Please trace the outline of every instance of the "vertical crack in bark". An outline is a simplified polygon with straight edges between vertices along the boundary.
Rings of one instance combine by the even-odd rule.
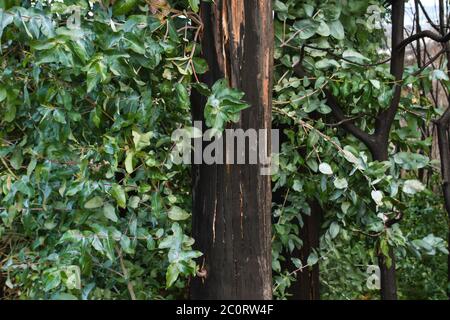
[[[243,194],[242,183],[239,184],[240,188],[239,198],[240,200],[240,220],[241,238],[243,241],[244,237],[244,216],[243,199]]]
[[[227,2],[228,1],[224,0],[222,1],[221,20],[222,23],[221,28],[222,34],[221,38],[220,38],[222,42],[221,47],[222,47],[223,65],[223,69],[224,75],[226,79],[230,79],[229,62],[229,58],[227,53],[229,52],[228,44],[229,42],[229,36],[228,27],[229,23],[228,19]]]
[[[214,206],[213,221],[212,227],[213,239],[213,246],[215,245],[216,237],[216,227],[217,209],[217,203],[218,201],[216,197]]]

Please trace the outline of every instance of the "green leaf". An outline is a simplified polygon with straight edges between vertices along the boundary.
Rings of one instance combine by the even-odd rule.
[[[0,102],[1,102],[6,99],[7,95],[7,91],[4,87],[0,87]]]
[[[118,0],[114,3],[113,8],[113,14],[116,15],[124,15],[130,12],[137,6],[138,2],[138,0]]]
[[[174,221],[182,221],[188,219],[190,216],[191,215],[179,207],[178,206],[174,206],[169,210],[168,214],[169,218]]]
[[[333,173],[333,171],[330,165],[329,164],[324,162],[319,165],[319,170],[322,174],[327,175],[332,175]]]
[[[200,0],[189,0],[189,4],[192,10],[197,13],[199,10],[199,8]]]
[[[275,0],[273,6],[274,6],[274,10],[278,12],[286,13],[288,12],[288,8],[286,4],[279,0]]]
[[[340,66],[340,65],[336,60],[330,59],[325,58],[316,62],[315,67],[318,69],[326,69],[334,67],[339,68]]]
[[[370,61],[370,59],[369,59],[358,52],[354,51],[355,50],[347,49],[349,50],[345,50],[343,54],[343,58],[350,60],[354,62],[360,63],[364,63],[366,61]]]
[[[342,40],[345,39],[345,33],[344,28],[342,24],[339,20],[337,20],[330,22],[329,27],[330,27],[331,35],[331,36],[338,40]]]
[[[168,266],[166,273],[166,288],[170,288],[176,281],[178,278],[180,272],[177,266],[177,264],[173,263]]]
[[[433,70],[430,76],[431,80],[444,80],[448,81],[449,79],[448,75],[443,71],[438,69],[434,69],[436,70]]]
[[[308,166],[313,172],[317,172],[318,170],[318,166],[317,161],[313,158],[309,158],[306,162]]]
[[[295,180],[292,188],[293,188],[294,191],[299,192],[303,190],[303,183],[299,180]]]
[[[134,152],[130,151],[128,151],[126,156],[125,163],[125,168],[127,172],[127,173],[132,174],[134,172],[133,163]]]
[[[347,213],[349,208],[351,207],[351,203],[349,202],[343,202],[341,205],[341,209],[344,214],[346,214]]]
[[[67,123],[65,117],[64,112],[63,112],[59,109],[55,109],[53,112],[53,117],[55,121],[62,124],[66,124]]]
[[[22,151],[20,148],[16,148],[13,153],[10,160],[11,166],[14,168],[12,169],[19,170],[21,167],[23,162],[23,158]]]
[[[133,196],[129,199],[128,204],[128,206],[133,209],[139,208],[138,207],[140,202],[140,198],[137,196]]]
[[[295,22],[293,26],[299,33],[299,38],[303,40],[306,40],[312,37],[316,34],[318,28],[318,24],[311,19],[306,19]]]
[[[114,206],[108,203],[106,203],[103,208],[103,213],[106,218],[114,222],[117,222],[118,220],[118,218],[116,214],[116,210]]]
[[[308,255],[307,264],[308,266],[312,266],[316,264],[317,263],[319,259],[316,252],[311,252],[309,256]]]
[[[373,79],[371,79],[369,80],[372,85],[374,88],[379,89],[381,88],[381,84],[379,80]]]
[[[422,191],[425,190],[425,187],[420,181],[416,180],[407,180],[406,182],[405,180],[402,190],[403,192],[410,195],[413,195]]]
[[[0,8],[0,53],[2,53],[1,48],[1,41],[3,33],[5,28],[14,21],[14,15],[13,15],[8,12],[8,13],[3,10],[3,8]]]
[[[294,264],[295,268],[300,269],[301,269],[303,265],[302,264],[301,260],[298,258],[291,258],[292,263]]]
[[[51,300],[61,300],[66,301],[73,300],[77,300],[79,299],[75,296],[69,293],[57,293],[51,296]]]
[[[382,205],[383,203],[382,201],[384,196],[382,192],[377,190],[373,190],[371,193],[371,196],[373,200],[374,200],[377,205]]]
[[[226,123],[230,121],[237,122],[239,121],[241,111],[249,107],[247,103],[241,100],[244,94],[238,90],[229,88],[227,81],[224,79],[220,79],[212,87],[212,92],[208,99],[204,110],[204,114],[207,126],[214,129],[217,132],[223,132]]]
[[[334,186],[338,189],[346,189],[348,187],[348,183],[346,179],[344,178],[338,178],[334,180]]]
[[[337,238],[335,237],[339,234],[340,228],[339,224],[336,222],[332,222],[332,224],[331,224],[329,229],[330,235],[332,239]]]
[[[8,122],[12,122],[15,120],[16,116],[17,109],[15,104],[10,103],[8,104],[7,105],[7,109],[3,118],[4,121]]]
[[[321,21],[319,24],[319,25],[316,32],[320,35],[324,37],[326,37],[330,36],[331,33],[330,28],[326,22],[325,21]]]
[[[144,134],[142,134],[136,131],[132,131],[133,140],[136,151],[139,151],[147,147],[148,146],[150,146],[150,140],[153,136],[153,132],[151,131]]]
[[[94,197],[85,203],[84,207],[87,209],[95,209],[103,206],[103,198],[99,196],[95,196],[97,197]]]
[[[177,95],[178,100],[183,108],[187,108],[190,107],[190,99],[187,91],[184,85],[177,83],[175,86],[175,88]]]
[[[45,274],[43,277],[44,285],[45,283],[44,290],[44,291],[48,292],[58,287],[61,283],[61,277],[60,272],[56,271],[54,272]]]
[[[202,83],[195,83],[191,86],[202,95],[207,97],[211,95],[212,93],[211,91],[206,84]]]
[[[429,163],[429,158],[426,156],[416,153],[404,152],[400,152],[394,155],[394,159],[395,163],[400,165],[403,169],[408,170],[415,170],[420,169],[426,167]]]
[[[111,189],[111,194],[112,196],[116,201],[120,208],[126,208],[126,195],[124,190],[120,185],[116,184],[114,184]]]

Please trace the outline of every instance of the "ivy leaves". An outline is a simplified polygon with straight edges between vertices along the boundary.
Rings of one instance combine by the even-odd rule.
[[[0,155],[2,161],[0,165],[0,243],[4,231],[27,235],[26,240],[9,253],[6,269],[11,276],[10,284],[22,298],[127,299],[129,295],[126,282],[133,282],[136,297],[142,299],[161,298],[161,291],[166,296],[180,296],[187,276],[195,276],[197,268],[195,260],[201,254],[191,248],[195,241],[187,236],[190,216],[189,175],[188,167],[169,165],[171,132],[191,122],[189,95],[193,73],[201,74],[208,70],[205,61],[195,55],[193,38],[198,26],[188,18],[193,14],[184,4],[169,7],[168,1],[152,1],[148,7],[140,0],[115,1],[112,13],[97,5],[88,8],[85,1],[57,2],[45,7],[37,5],[0,10],[0,32],[2,63],[0,74]],[[227,116],[234,119],[229,108],[239,100],[235,92],[219,86],[210,91],[217,93],[226,109]],[[66,21],[73,14],[71,4],[82,10],[80,24],[77,29],[68,28]],[[37,265],[35,269],[16,268],[16,264]],[[196,11],[200,1],[191,1]],[[34,234],[44,234],[35,242]]]
[[[240,118],[240,112],[250,106],[242,100],[244,94],[240,91],[229,87],[226,80],[222,79],[217,81],[212,87],[210,92],[208,89],[203,88],[203,94],[207,94],[209,96],[205,107],[204,113],[206,124],[208,127],[212,128],[215,133],[220,133],[224,130],[225,126],[228,122],[232,122],[237,123]]]
[[[341,107],[343,115],[359,128],[372,134],[377,114],[388,107],[392,97],[392,79],[388,63],[374,64],[384,59],[379,52],[380,44],[385,42],[385,34],[382,26],[386,18],[386,10],[380,3],[357,1],[340,2],[294,1],[274,1],[275,19],[275,56],[274,125],[282,127],[285,141],[281,148],[279,173],[273,177],[276,192],[282,194],[274,206],[274,218],[277,223],[274,228],[273,263],[277,286],[275,294],[281,298],[286,298],[286,288],[296,278],[288,276],[286,270],[282,270],[280,261],[289,257],[283,252],[290,252],[298,232],[297,225],[301,226],[314,211],[301,203],[316,201],[325,212],[323,226],[329,226],[328,230],[321,229],[320,247],[311,256],[312,261],[321,261],[321,275],[327,298],[360,297],[361,285],[365,280],[353,266],[354,258],[371,265],[379,243],[383,243],[383,252],[387,254],[389,247],[395,247],[396,254],[405,257],[407,248],[413,247],[410,241],[437,227],[433,223],[417,232],[411,222],[404,230],[402,226],[426,211],[435,213],[439,195],[431,196],[430,181],[437,179],[432,173],[435,161],[430,160],[430,139],[423,139],[422,129],[434,112],[427,101],[418,92],[419,78],[413,75],[417,68],[407,70],[405,84],[411,87],[402,96],[401,106],[389,137],[389,159],[385,161],[374,161],[365,145],[345,130],[345,125],[336,118],[336,112],[332,113],[327,96],[332,94]],[[445,75],[440,71],[430,72],[426,71],[420,79],[426,91],[433,87],[429,81],[446,81]],[[386,229],[384,225],[388,220],[403,217],[402,222]],[[427,180],[420,176],[427,171]],[[409,208],[411,202],[415,203],[414,209]],[[301,266],[304,260],[293,264]],[[403,268],[406,261],[399,260]],[[419,264],[410,262],[415,268]],[[413,217],[408,213],[414,211]]]
[[[195,275],[196,269],[193,259],[200,257],[202,254],[197,251],[192,251],[186,252],[182,249],[190,248],[195,240],[184,236],[178,223],[174,223],[172,226],[172,234],[159,243],[159,249],[169,249],[169,253],[168,255],[170,264],[166,273],[166,287],[169,288],[175,283],[180,273]]]
[[[122,208],[126,208],[126,194],[122,186],[118,184],[113,184],[113,185],[110,192],[112,197],[116,200],[118,206]]]

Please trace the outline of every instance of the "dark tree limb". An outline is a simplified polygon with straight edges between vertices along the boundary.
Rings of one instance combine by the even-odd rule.
[[[398,44],[397,49],[398,50],[404,49],[407,45],[416,41],[424,38],[428,38],[433,40],[439,43],[444,43],[449,41],[450,39],[450,33],[448,33],[442,36],[442,35],[432,31],[428,30],[424,30],[416,33],[403,40],[402,42]]]
[[[449,129],[450,119],[450,108],[448,108],[439,120],[436,121],[437,132],[441,166],[442,188],[443,192],[445,209],[450,219],[450,141]],[[450,271],[450,257],[449,255],[448,262],[448,270]],[[450,248],[450,231],[448,237],[449,243],[449,250]],[[450,283],[450,273],[448,271],[448,280]],[[450,291],[448,289],[447,293],[450,300]]]
[[[370,149],[375,148],[375,140],[371,135],[364,131],[360,128],[354,123],[353,119],[347,117],[344,113],[342,108],[339,103],[337,99],[328,89],[324,88],[323,91],[325,94],[327,101],[327,105],[332,109],[332,114],[339,123],[342,128],[346,131],[354,136],[366,145]],[[300,63],[294,67],[294,73],[297,77],[302,78],[307,75]]]
[[[437,31],[439,31],[439,26],[434,23],[429,14],[425,8],[420,0],[417,0],[417,1],[429,24]]]

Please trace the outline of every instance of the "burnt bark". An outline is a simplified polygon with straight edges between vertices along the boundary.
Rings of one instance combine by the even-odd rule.
[[[310,202],[311,212],[311,216],[303,216],[303,220],[304,224],[300,231],[300,237],[303,242],[303,244],[300,250],[298,250],[298,256],[302,262],[303,266],[307,264],[307,260],[313,249],[317,249],[319,247],[320,235],[320,227],[323,214],[320,204],[315,200]],[[320,300],[320,282],[319,263],[317,263],[310,268],[306,268],[297,273],[297,280],[291,287],[289,291],[292,295],[291,299],[296,300]]]
[[[271,177],[261,175],[262,164],[255,165],[203,164],[193,166],[193,235],[196,240],[196,248],[205,254],[199,261],[202,268],[200,276],[193,279],[190,290],[191,299],[272,299],[271,244]],[[252,106],[242,112],[240,122],[227,128],[256,129],[270,129],[271,125],[272,76],[273,60],[273,17],[271,1],[241,0],[216,0],[215,3],[202,3],[200,13],[204,26],[202,38],[202,52],[211,70],[201,79],[210,86],[218,79],[225,77],[231,86],[242,90],[245,94],[244,99]],[[192,99],[194,120],[203,120],[203,108],[206,100],[194,92]]]

